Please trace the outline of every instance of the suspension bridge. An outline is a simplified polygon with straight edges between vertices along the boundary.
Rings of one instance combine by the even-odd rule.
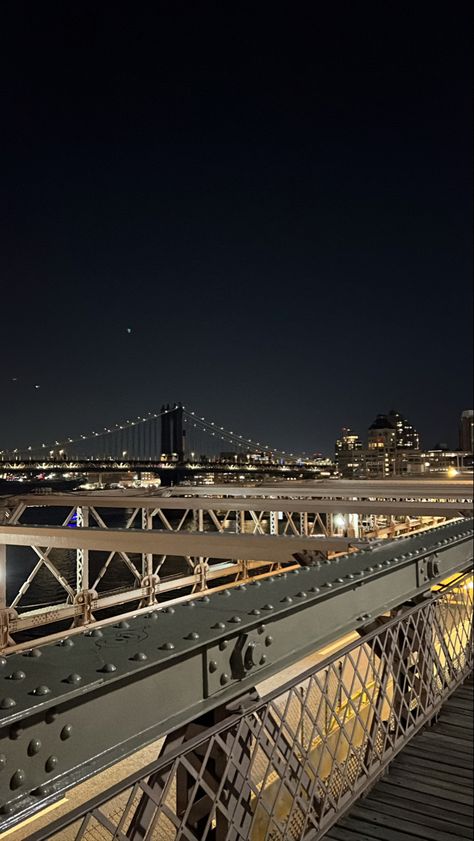
[[[72,437],[10,449],[0,450],[0,457],[5,461],[66,461],[73,462],[89,460],[104,461],[128,461],[148,463],[197,461],[220,457],[224,461],[232,462],[246,457],[251,461],[259,457],[276,463],[302,461],[306,454],[285,451],[276,447],[269,441],[259,441],[237,433],[188,409],[179,402],[171,406],[162,406],[159,412],[144,415]]]

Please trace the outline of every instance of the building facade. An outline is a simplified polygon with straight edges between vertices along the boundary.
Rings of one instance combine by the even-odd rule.
[[[362,443],[358,435],[354,433],[348,428],[343,428],[341,437],[336,441],[335,450],[335,459],[337,471],[344,478],[355,478],[364,474],[364,456],[362,448]]]
[[[461,451],[470,453],[474,452],[474,410],[470,409],[462,412],[460,420],[459,431],[459,446]]]

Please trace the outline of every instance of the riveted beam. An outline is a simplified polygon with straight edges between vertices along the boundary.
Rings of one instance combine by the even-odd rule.
[[[40,808],[45,799],[64,790],[140,747],[249,690],[252,686],[296,661],[310,651],[366,624],[369,620],[425,592],[451,574],[468,569],[472,562],[472,520],[439,527],[431,532],[386,543],[360,553],[327,560],[193,600],[174,608],[154,609],[131,620],[85,632],[52,645],[2,658],[0,668],[0,806],[15,819]]]

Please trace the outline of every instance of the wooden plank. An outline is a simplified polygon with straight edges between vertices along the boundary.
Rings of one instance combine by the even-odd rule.
[[[461,788],[466,786],[470,791],[471,787],[472,776],[469,770],[459,769],[455,769],[444,766],[439,766],[430,760],[426,761],[412,757],[404,756],[403,760],[395,762],[393,765],[394,770],[397,769],[402,772],[405,770],[410,773],[424,775],[432,779],[449,782],[451,781]]]
[[[437,726],[437,735],[442,735],[453,741],[454,745],[462,746],[468,749],[470,744],[463,729],[459,727],[451,727],[445,724],[439,723]]]
[[[353,839],[364,839],[380,841],[409,841],[414,837],[411,835],[407,835],[405,831],[400,831],[383,826],[379,826],[369,822],[362,820],[355,816],[351,812],[350,816],[342,820],[341,827],[345,829],[352,830],[355,834],[347,841],[353,841]]]
[[[412,756],[417,756],[428,761],[432,759],[438,761],[440,754],[439,747],[437,750],[435,746],[428,746],[424,745],[418,740],[416,746],[409,745],[403,750],[403,755]],[[443,756],[443,765],[447,768],[453,767],[454,769],[459,768],[472,771],[474,760],[467,755],[451,752]]]
[[[425,730],[422,735],[428,740],[438,746],[440,750],[448,750],[452,749],[464,754],[471,755],[472,753],[472,746],[469,741],[464,739],[456,740],[451,739],[450,736],[438,731],[436,732]]]
[[[453,836],[451,832],[422,825],[415,821],[411,821],[401,817],[398,811],[398,818],[391,815],[382,814],[380,811],[373,811],[360,805],[359,800],[350,816],[356,818],[363,822],[363,826],[375,826],[389,830],[405,833],[405,837],[412,835],[419,838],[427,839],[427,841],[453,841]],[[388,838],[385,832],[382,838]]]
[[[444,720],[440,721],[441,726],[449,726],[455,728],[460,728],[464,731],[465,729],[474,730],[472,718],[466,715],[462,715],[451,713]]]
[[[423,811],[423,809],[417,811],[411,810],[404,810],[402,819],[413,824],[418,824],[425,828],[443,832],[450,832],[455,836],[468,839],[472,841],[472,834],[469,828],[453,822],[450,815],[447,820],[442,818],[438,811],[433,814],[427,810]],[[354,812],[356,815],[360,805],[365,810],[373,811],[375,816],[390,816],[398,821],[401,816],[400,807],[392,803],[370,797],[362,801],[359,801]]]
[[[342,827],[338,824],[329,831],[329,833],[324,835],[324,841],[374,841],[374,835],[367,835],[361,834],[358,827],[354,829],[346,827]],[[403,839],[396,839],[396,841],[403,841]]]
[[[379,783],[365,800],[380,799],[386,802],[395,803],[403,802],[403,808],[412,811],[430,811],[435,815],[439,809],[444,816],[450,816],[454,823],[459,823],[465,826],[472,826],[474,818],[471,807],[420,792],[415,792],[408,788],[403,788],[396,786],[387,786],[383,783]]]
[[[395,765],[390,771],[389,777],[391,776],[395,779],[399,779],[400,777],[409,779],[411,782],[419,780],[420,778],[424,780],[425,784],[429,785],[433,784],[439,789],[448,791],[449,792],[464,794],[464,791],[460,791],[460,786],[458,781],[443,780],[438,778],[431,780],[430,775],[428,774],[421,775],[418,770],[407,768],[401,768]]]
[[[400,775],[394,774],[385,779],[392,781],[395,785],[405,784],[413,790],[417,790],[425,793],[430,794],[446,799],[451,799],[452,801],[471,806],[473,797],[464,795],[456,790],[452,791],[441,787],[434,783],[432,785],[430,782],[413,775],[400,773]]]

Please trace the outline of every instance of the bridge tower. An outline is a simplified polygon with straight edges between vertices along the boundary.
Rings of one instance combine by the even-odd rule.
[[[172,413],[173,423],[173,432],[172,437],[173,449],[173,453],[176,454],[179,462],[184,461],[184,440],[185,434],[183,424],[183,407],[181,403],[176,403]]]
[[[161,419],[161,444],[160,449],[161,455],[171,456],[172,451],[171,438],[171,434],[172,412],[169,403],[166,407],[163,405],[160,411],[162,416]]]

